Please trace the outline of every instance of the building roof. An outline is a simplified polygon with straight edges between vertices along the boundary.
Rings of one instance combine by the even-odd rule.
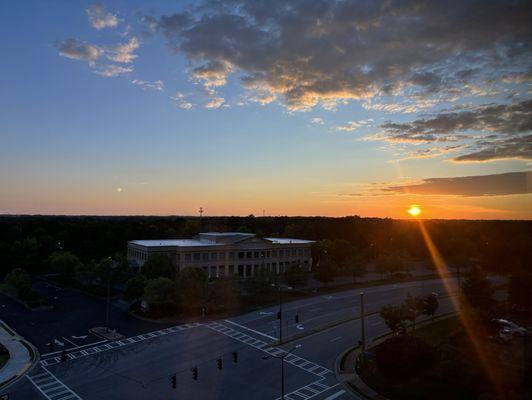
[[[226,232],[222,233],[218,232],[208,232],[206,233],[200,233],[197,239],[192,239],[150,240],[134,240],[129,242],[129,243],[145,247],[194,247],[217,246],[223,246],[233,244],[256,236],[255,234],[234,232]],[[263,238],[275,244],[310,244],[314,241],[301,239],[285,238]]]
[[[265,238],[263,239],[268,240],[276,244],[310,244],[315,242],[311,240],[296,239],[292,238]]]
[[[128,242],[130,243],[146,247],[188,247],[211,246],[219,245],[219,244],[209,241],[200,240],[196,239],[175,239],[170,240],[135,240]]]

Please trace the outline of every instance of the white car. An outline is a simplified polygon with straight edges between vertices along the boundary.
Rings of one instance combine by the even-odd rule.
[[[491,322],[498,325],[502,328],[502,332],[513,335],[514,336],[525,336],[527,333],[527,329],[518,325],[514,322],[503,319],[492,319],[492,321]]]

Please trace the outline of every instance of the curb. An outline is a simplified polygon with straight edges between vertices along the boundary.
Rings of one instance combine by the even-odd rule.
[[[1,328],[2,328],[17,340],[21,343],[20,344],[26,348],[30,356],[30,361],[25,364],[17,373],[0,383],[0,391],[3,391],[7,389],[20,379],[27,373],[33,369],[40,359],[40,355],[36,347],[19,335],[8,325],[4,321],[0,321]]]

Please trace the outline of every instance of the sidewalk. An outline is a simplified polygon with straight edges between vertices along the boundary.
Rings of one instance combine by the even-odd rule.
[[[5,390],[9,385],[17,380],[25,374],[37,360],[39,355],[36,349],[31,344],[27,342],[2,321],[0,319],[0,342],[9,352],[10,358],[0,371],[0,390]]]

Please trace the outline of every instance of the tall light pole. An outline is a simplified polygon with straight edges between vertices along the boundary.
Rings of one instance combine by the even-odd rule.
[[[365,333],[365,324],[364,303],[364,292],[360,292],[360,298],[361,318],[361,335],[362,349],[364,352],[366,348]]]
[[[302,346],[303,345],[299,344],[293,347],[293,348],[282,355],[280,356],[276,356],[272,355],[271,357],[277,358],[280,359],[281,363],[281,395],[280,400],[285,400],[285,386],[284,365],[284,360],[288,355],[292,354],[293,351],[302,347]],[[261,358],[265,359],[264,360],[268,359],[270,356],[265,356]]]

